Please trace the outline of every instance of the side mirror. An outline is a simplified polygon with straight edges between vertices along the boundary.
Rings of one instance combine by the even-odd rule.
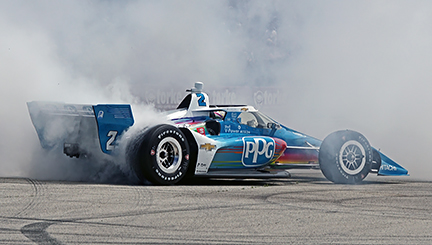
[[[277,123],[270,122],[268,123],[267,124],[267,128],[272,129],[272,130],[275,129],[279,129],[282,127]]]
[[[269,135],[272,136],[275,134],[276,130],[281,128],[281,126],[277,123],[269,122],[268,124],[267,122],[267,126],[270,130],[271,128],[271,131]]]

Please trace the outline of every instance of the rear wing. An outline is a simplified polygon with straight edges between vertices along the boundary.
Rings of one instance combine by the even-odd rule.
[[[124,104],[105,104],[91,105],[71,104],[51,102],[43,102],[36,101],[27,103],[30,116],[40,141],[42,147],[46,149],[51,149],[60,146],[62,146],[66,155],[79,157],[82,154],[89,154],[96,150],[100,150],[107,154],[111,154],[117,144],[117,140],[122,133],[135,123],[134,122],[130,105]]]

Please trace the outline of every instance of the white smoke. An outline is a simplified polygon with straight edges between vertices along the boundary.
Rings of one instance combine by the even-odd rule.
[[[431,166],[428,161],[432,156],[428,148],[432,141],[429,126],[432,122],[428,108],[431,102],[429,81],[432,75],[428,66],[431,62],[432,3],[425,1],[306,1],[190,1],[36,1],[4,1],[0,10],[0,79],[2,86],[0,94],[2,124],[0,131],[0,176],[21,176],[57,179],[89,179],[90,166],[67,165],[69,160],[52,160],[34,156],[40,149],[36,133],[31,124],[25,102],[37,100],[76,103],[131,103],[138,121],[156,122],[160,116],[143,104],[150,89],[185,91],[197,80],[204,81],[207,92],[222,87],[272,86],[279,89],[278,106],[265,108],[265,112],[285,125],[322,139],[332,131],[348,128],[360,131],[378,148],[409,170],[413,179],[430,179]],[[252,102],[240,94],[235,103]]]

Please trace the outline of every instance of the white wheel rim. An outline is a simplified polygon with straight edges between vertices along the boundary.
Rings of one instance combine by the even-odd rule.
[[[177,171],[181,164],[182,160],[182,154],[181,147],[179,143],[175,138],[171,137],[164,138],[158,145],[156,152],[156,161],[158,166],[164,173],[171,174]]]
[[[365,149],[358,141],[352,140],[349,141],[345,142],[342,146],[340,150],[339,157],[339,162],[341,167],[347,174],[351,175],[355,175],[361,172],[366,164]]]

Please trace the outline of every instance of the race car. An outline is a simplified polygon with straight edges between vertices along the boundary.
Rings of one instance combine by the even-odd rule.
[[[31,118],[43,148],[52,148],[61,143],[64,154],[70,157],[86,157],[107,158],[116,156],[117,148],[126,149],[125,159],[141,181],[148,181],[158,185],[176,184],[183,180],[195,177],[221,178],[282,178],[291,176],[287,170],[299,168],[320,169],[327,179],[335,183],[352,184],[359,183],[371,172],[380,175],[402,176],[408,174],[407,170],[370,145],[367,139],[360,133],[350,130],[341,130],[330,134],[322,141],[282,125],[251,106],[243,105],[209,105],[209,97],[203,90],[203,83],[197,82],[175,110],[166,112],[167,123],[142,128],[129,140],[121,140],[122,136],[135,124],[130,105],[122,104],[77,105],[64,103],[32,102],[27,103]]]

